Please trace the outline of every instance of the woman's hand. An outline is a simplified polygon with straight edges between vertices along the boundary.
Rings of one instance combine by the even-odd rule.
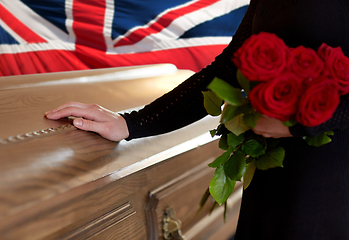
[[[59,119],[65,117],[73,116],[78,118],[74,119],[73,123],[76,128],[87,131],[92,131],[97,133],[108,140],[117,141],[127,138],[129,134],[126,122],[124,118],[118,114],[104,108],[98,105],[94,104],[86,104],[75,102],[70,102],[50,111],[46,112],[45,115],[48,119],[52,119],[54,120]]]
[[[263,136],[269,138],[269,137],[276,138],[288,137],[292,137],[292,136],[288,127],[283,124],[280,120],[273,118],[271,118],[265,115],[262,115],[257,122],[256,126],[252,129],[255,133]]]

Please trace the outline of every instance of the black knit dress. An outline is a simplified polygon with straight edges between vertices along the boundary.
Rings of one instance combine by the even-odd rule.
[[[342,96],[341,102],[332,119],[317,127],[307,128],[297,125],[290,129],[294,137],[281,139],[281,145],[285,148],[286,156],[284,163],[284,168],[277,168],[264,171],[257,170],[249,187],[244,191],[236,236],[236,240],[248,239],[259,240],[310,240],[349,239],[349,96]],[[316,49],[324,42],[333,47],[340,46],[345,54],[349,57],[349,0],[251,0],[250,5],[237,31],[228,47],[215,60],[212,64],[194,75],[170,92],[148,105],[138,112],[123,115],[127,122],[130,134],[127,140],[165,133],[187,125],[205,116],[206,112],[203,106],[203,97],[201,93],[215,76],[219,77],[237,87],[236,68],[230,60],[232,55],[250,35],[263,31],[274,33],[283,39],[289,47],[295,47],[301,45]],[[327,130],[334,130],[335,134],[332,138],[332,142],[321,147],[310,147],[300,138],[305,135],[313,136]]]

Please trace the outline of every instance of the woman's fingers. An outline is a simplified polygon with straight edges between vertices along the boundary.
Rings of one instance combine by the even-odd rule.
[[[87,104],[76,102],[70,102],[65,104],[64,104],[56,108],[46,112],[45,115],[51,114],[65,108],[69,107],[86,108],[90,105],[88,104]]]
[[[262,115],[257,122],[256,126],[252,129],[255,133],[263,136],[268,138],[271,137],[275,138],[288,137],[293,137],[290,133],[289,128],[284,125],[280,120],[273,118],[271,118],[265,115]]]
[[[92,114],[91,113],[88,109],[85,109],[77,107],[64,107],[66,108],[59,109],[55,111],[46,113],[45,115],[48,119],[52,119],[54,120],[62,118],[71,116],[78,117],[82,117],[93,120],[95,119],[91,119]]]
[[[91,105],[83,104],[85,105],[71,104],[65,104],[67,105],[63,105],[58,108],[51,111],[44,113],[47,118],[56,120],[65,117],[73,116],[76,117],[82,117],[90,120],[102,122],[103,121],[107,121],[108,119],[108,115],[114,114],[114,113],[97,105]]]
[[[110,140],[115,141],[119,141],[129,136],[129,134],[126,122],[124,118],[118,114],[113,112],[98,105],[94,104],[87,104],[72,102],[60,106],[57,108],[52,110],[45,113],[45,116],[49,119],[55,120],[60,118],[72,116],[77,117],[73,122],[74,126],[82,130],[95,132],[99,134],[103,137]]]

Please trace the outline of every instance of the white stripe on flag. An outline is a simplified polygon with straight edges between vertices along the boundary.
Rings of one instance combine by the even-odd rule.
[[[57,40],[64,41],[68,42],[70,40],[68,35],[63,31],[48,21],[37,14],[19,0],[13,0],[9,1],[2,1],[2,5],[8,10],[19,20],[25,25],[38,35],[44,39],[48,41]]]
[[[15,40],[21,44],[26,44],[27,42],[15,32],[9,27],[8,27],[6,23],[1,20],[3,19],[0,19],[0,26],[8,32]]]
[[[106,53],[108,54],[122,54],[133,53],[148,52],[162,50],[191,47],[199,46],[203,46],[227,44],[231,41],[232,37],[200,37],[196,38],[178,39],[173,39],[154,42],[151,38],[146,38],[139,42],[135,44],[126,46],[121,46],[112,50]]]

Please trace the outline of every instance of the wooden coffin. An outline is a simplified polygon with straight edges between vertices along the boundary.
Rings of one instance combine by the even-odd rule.
[[[44,112],[69,101],[77,101],[87,103],[97,103],[111,110],[121,112],[141,107],[173,88],[193,73],[189,71],[177,70],[173,65],[158,65],[69,72],[6,77],[0,79],[0,239],[5,240],[62,239],[128,239],[136,240],[179,239],[226,239],[234,233],[237,219],[241,194],[241,185],[237,186],[235,192],[229,200],[227,219],[227,223],[223,223],[223,208],[219,207],[209,214],[213,202],[211,198],[203,209],[198,213],[200,199],[207,188],[214,171],[206,165],[222,153],[217,146],[217,140],[211,137],[207,131],[216,127],[218,122],[217,118],[208,117],[182,129],[163,135],[129,141],[113,142],[104,139],[97,134],[76,129],[69,118],[56,121],[45,119]]]

